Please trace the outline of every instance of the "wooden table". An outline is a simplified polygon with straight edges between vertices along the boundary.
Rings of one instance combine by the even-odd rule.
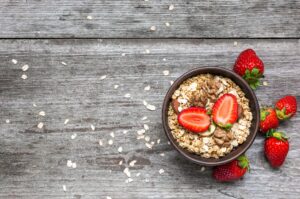
[[[106,1],[88,0],[84,1],[76,0],[3,0],[0,6],[0,111],[0,198],[98,198],[158,198],[300,198],[300,131],[299,116],[281,125],[280,130],[285,131],[291,139],[291,146],[286,162],[283,167],[277,170],[271,169],[263,156],[263,138],[259,135],[247,153],[251,162],[251,173],[247,174],[244,179],[233,183],[217,183],[211,177],[211,169],[202,167],[186,161],[168,144],[162,128],[160,110],[164,96],[172,81],[189,69],[204,66],[221,66],[231,69],[238,53],[247,48],[255,49],[264,62],[267,86],[260,87],[256,92],[261,106],[271,105],[280,97],[287,94],[296,95],[299,102],[300,84],[300,0],[289,1],[281,0],[274,1],[260,0],[251,1],[233,0],[224,1],[210,0],[177,0],[171,1],[149,0],[120,0]],[[137,131],[143,128],[144,123],[150,127],[146,133],[155,144],[152,149],[147,148],[144,140],[136,140]],[[143,99],[157,107],[155,111],[148,111],[143,104]],[[126,183],[127,176],[122,172],[127,166],[130,170],[132,182]],[[163,70],[167,70],[171,73],[164,77]],[[148,92],[143,89],[149,84],[151,88]],[[136,160],[136,165],[129,167],[132,160]]]

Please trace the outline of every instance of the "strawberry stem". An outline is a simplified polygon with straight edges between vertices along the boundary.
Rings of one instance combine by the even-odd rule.
[[[245,72],[245,75],[243,77],[248,83],[252,89],[256,89],[259,85],[260,87],[259,77],[260,79],[263,75],[260,72],[258,68],[254,67],[251,71],[248,68]]]

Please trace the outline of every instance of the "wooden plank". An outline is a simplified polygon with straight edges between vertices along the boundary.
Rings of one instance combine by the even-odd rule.
[[[160,110],[163,98],[172,80],[188,70],[199,66],[220,66],[231,68],[239,52],[246,48],[254,48],[264,61],[266,68],[266,80],[270,85],[259,88],[256,92],[261,105],[269,105],[284,94],[295,94],[299,100],[300,87],[299,82],[300,44],[299,40],[237,40],[237,46],[230,40],[70,40],[0,40],[0,129],[0,198],[104,198],[108,196],[116,198],[298,198],[299,194],[300,175],[299,168],[300,161],[299,136],[300,120],[298,116],[282,125],[281,130],[286,131],[291,138],[291,148],[285,165],[279,170],[271,169],[263,156],[262,147],[263,139],[260,135],[247,153],[251,161],[251,173],[246,175],[243,180],[230,184],[216,183],[211,177],[211,168],[201,172],[201,167],[186,161],[168,144],[162,129]],[[161,140],[161,144],[155,144],[152,150],[147,148],[144,141],[136,140],[136,131],[142,128],[145,121],[151,128],[147,133],[153,141]],[[134,158],[138,162],[131,169],[133,182],[125,184],[126,176],[122,171]],[[146,100],[157,107],[157,111],[149,111],[143,105],[142,100]],[[77,163],[77,168],[73,169],[66,166],[69,159]],[[29,65],[28,71],[24,72],[20,68],[25,64]],[[162,70],[170,70],[170,76],[164,76]],[[44,123],[43,129],[36,128],[39,121]],[[151,85],[151,91],[143,91],[146,85]],[[107,143],[110,138],[115,142],[110,147]],[[131,93],[131,98],[124,98],[125,93]],[[45,111],[45,116],[38,116],[39,111]],[[123,153],[118,152],[118,146],[123,146]],[[22,74],[29,76],[26,80],[21,79]],[[78,136],[72,141],[71,137],[75,132]],[[13,64],[11,59],[16,59],[19,63]],[[161,168],[166,171],[162,174],[158,174]],[[149,117],[144,121],[140,121],[143,116]],[[107,75],[106,79],[100,80],[102,75]],[[103,142],[104,146],[98,144],[100,138]],[[109,135],[113,130],[115,139]],[[63,191],[62,185],[66,185],[66,192]],[[95,125],[95,131],[91,130],[91,125]],[[128,130],[128,134],[123,134],[123,130]],[[117,165],[123,159],[123,165]],[[113,85],[120,85],[116,90]],[[69,124],[63,123],[68,118]],[[6,123],[6,119],[10,119],[10,123]],[[159,153],[165,153],[164,158]],[[136,177],[137,172],[142,174]]]
[[[156,0],[146,1],[138,0],[134,1],[130,0],[117,0],[111,1],[107,0],[97,1],[99,0],[82,1],[66,0],[62,1],[58,0],[47,1],[23,0],[5,0],[1,2],[0,11],[0,22],[1,26],[0,35],[1,38],[106,38],[216,38],[300,38],[300,0],[291,1],[279,0],[275,1],[261,0],[250,1],[240,0],[208,0],[204,1],[194,0],[186,0],[166,1]],[[150,30],[151,26],[156,26],[155,32]],[[169,10],[169,5],[174,5],[174,10]],[[170,26],[164,24],[168,22]]]

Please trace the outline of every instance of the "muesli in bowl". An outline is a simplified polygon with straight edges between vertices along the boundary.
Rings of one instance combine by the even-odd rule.
[[[172,135],[180,147],[191,153],[198,155],[204,158],[212,158],[219,159],[232,151],[240,145],[244,143],[249,135],[253,117],[248,99],[242,89],[233,81],[229,78],[218,75],[206,73],[197,75],[184,80],[174,92],[171,97],[172,98],[167,109],[167,122]]]

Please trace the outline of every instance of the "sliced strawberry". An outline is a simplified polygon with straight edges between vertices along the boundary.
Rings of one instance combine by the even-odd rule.
[[[210,123],[210,118],[207,114],[205,109],[204,108],[196,107],[191,107],[180,112],[180,113],[178,116],[178,120],[179,124],[188,130],[197,133],[204,132],[209,129]]]
[[[229,128],[237,121],[238,117],[238,103],[236,97],[232,94],[224,94],[224,95],[220,97],[214,105],[212,111],[213,121],[219,126],[225,128]]]

